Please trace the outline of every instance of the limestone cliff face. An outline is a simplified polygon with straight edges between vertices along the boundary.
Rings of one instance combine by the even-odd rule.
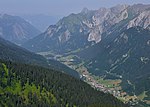
[[[90,33],[88,39],[88,41],[95,41],[97,43],[101,41],[101,35],[111,27],[117,23],[118,23],[123,20],[128,18],[128,14],[127,9],[128,5],[117,5],[116,7],[108,8],[100,8],[99,10],[95,11],[94,15],[92,16],[92,20],[90,24],[91,24],[92,28],[90,29]]]
[[[127,28],[133,27],[136,26],[140,26],[144,28],[147,28],[150,24],[150,10],[147,10],[141,13],[136,17],[129,22]]]
[[[107,30],[108,28],[117,23],[127,18],[128,18],[128,14],[126,8],[129,6],[127,5],[117,5],[116,7],[110,8],[101,8],[97,10],[89,10],[86,8],[85,8],[80,12],[82,13],[76,14],[72,14],[69,16],[64,18],[57,23],[55,27],[50,26],[46,31],[48,36],[50,37],[55,34],[55,33],[60,32],[60,35],[58,36],[60,43],[62,40],[60,39],[64,39],[66,38],[68,40],[65,40],[66,42],[72,38],[65,37],[67,36],[62,36],[66,31],[70,33],[69,34],[73,33],[74,30],[76,32],[88,34],[87,41],[91,42],[92,41],[96,42],[97,43],[101,41],[101,34]],[[76,27],[74,26],[78,25],[79,29]],[[73,35],[71,36],[75,36],[77,35]],[[63,30],[64,29],[66,30]]]
[[[76,14],[72,14],[68,16],[63,18],[55,25],[51,25],[44,33],[27,43],[25,47],[26,47],[31,50],[38,51],[52,50],[55,46],[55,50],[64,51],[66,52],[75,50],[79,48],[84,48],[88,46],[93,46],[91,45],[96,44],[102,41],[103,35],[107,36],[107,34],[111,34],[115,30],[112,30],[115,25],[115,29],[118,29],[117,26],[121,25],[122,23],[122,27],[120,28],[119,29],[128,29],[135,26],[140,26],[145,28],[149,26],[150,22],[150,13],[149,11],[150,5],[147,5],[137,4],[132,6],[128,5],[118,5],[114,7],[110,8],[101,8],[97,10],[89,10],[85,7],[80,13]],[[36,47],[41,47],[40,49],[36,49]],[[34,45],[32,49],[31,46]],[[40,38],[40,40],[36,39]],[[38,42],[40,41],[41,43]],[[42,44],[43,46],[40,45]]]
[[[94,11],[89,10],[86,8],[84,8],[80,14],[81,15],[85,15],[85,17],[75,17],[79,15],[79,14],[74,15],[74,18],[70,19],[68,23],[67,23],[68,25],[71,19],[71,21],[75,20],[79,20],[76,22],[69,26],[71,27],[69,28],[67,28],[67,25],[65,25],[65,21],[64,23],[62,19],[59,23],[60,23],[63,24],[56,27],[58,28],[54,30],[57,32],[59,32],[62,28],[66,28],[67,29],[73,28],[74,24],[76,23],[80,26],[80,30],[76,32],[82,32],[86,29],[89,34],[88,35],[87,39],[89,42],[93,41],[97,43],[101,41],[101,35],[105,32],[111,27],[116,24],[124,20],[129,18],[129,15],[131,11],[135,13],[133,14],[140,14],[129,22],[127,28],[133,27],[136,26],[141,26],[145,28],[149,25],[150,21],[149,15],[149,11],[146,11],[146,9],[150,7],[149,5],[146,5],[144,8],[143,5],[138,4],[136,5],[131,6],[127,5],[118,5],[114,7],[110,8],[101,8],[97,10],[92,10]],[[49,28],[47,32],[52,32],[50,31],[54,29],[53,28],[51,29]],[[67,20],[68,17],[72,17],[70,16],[67,17],[63,19],[66,20]],[[67,40],[65,40],[66,42],[70,39],[67,38]],[[144,24],[144,25],[142,24],[143,22]],[[69,29],[68,31],[70,32]],[[63,33],[66,31],[62,32]],[[74,30],[76,30],[75,28]],[[62,20],[62,23],[61,22]],[[60,36],[59,37],[60,39]]]

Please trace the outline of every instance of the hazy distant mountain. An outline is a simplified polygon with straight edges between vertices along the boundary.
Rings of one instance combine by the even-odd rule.
[[[56,25],[52,25],[43,33],[27,42],[23,46],[28,49],[36,52],[43,51],[51,51],[54,53],[61,54],[66,53],[71,51],[80,50],[91,46],[100,42],[108,35],[115,31],[126,29],[135,26],[147,27],[149,24],[149,18],[150,5],[137,4],[132,6],[128,5],[118,5],[114,7],[110,8],[101,8],[98,10],[89,10],[85,8],[78,14],[72,14],[60,20]]]
[[[38,14],[36,15],[21,15],[21,17],[22,17],[27,21],[33,25],[41,31],[45,31],[48,27],[49,25],[56,24],[61,17],[62,16],[51,16],[42,14]]]
[[[14,43],[19,44],[23,43],[28,40],[36,36],[41,33],[40,31],[27,22],[23,19],[17,16],[13,16],[5,14],[1,14],[0,17],[0,37],[1,37]]]

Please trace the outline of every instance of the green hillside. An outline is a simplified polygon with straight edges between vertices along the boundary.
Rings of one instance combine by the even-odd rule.
[[[61,73],[53,70],[47,69],[41,67],[15,63],[10,62],[6,62],[0,61],[0,92],[0,106],[9,107],[17,107],[15,106],[22,107],[35,107],[39,106],[46,107],[95,107],[128,107],[123,104],[123,103],[119,101],[111,95],[100,92],[95,90],[85,83],[79,80],[74,79],[74,78]]]
[[[77,78],[80,78],[79,74],[75,71],[60,63],[56,61],[50,60],[45,59],[43,56],[39,55],[29,51],[14,44],[1,38],[0,39],[0,59],[14,62],[29,64],[35,65],[42,66],[47,68],[56,69],[65,73],[69,75],[73,76]]]

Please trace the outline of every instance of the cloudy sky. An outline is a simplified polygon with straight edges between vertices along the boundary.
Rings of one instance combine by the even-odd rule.
[[[118,4],[133,4],[137,3],[150,4],[150,0],[0,0],[0,13],[5,13],[18,15],[16,14],[39,14],[56,15],[60,15],[64,16],[69,14],[72,13],[77,13],[81,11],[84,7],[87,7],[89,9],[97,9],[101,7],[110,7],[114,6]]]

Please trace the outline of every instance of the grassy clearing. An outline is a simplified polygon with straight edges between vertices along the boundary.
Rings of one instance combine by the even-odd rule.
[[[116,87],[120,86],[120,83],[123,82],[119,79],[113,80],[104,80],[103,78],[96,76],[93,77],[98,81],[98,82],[107,86],[111,88],[111,87],[114,88],[112,87]]]

